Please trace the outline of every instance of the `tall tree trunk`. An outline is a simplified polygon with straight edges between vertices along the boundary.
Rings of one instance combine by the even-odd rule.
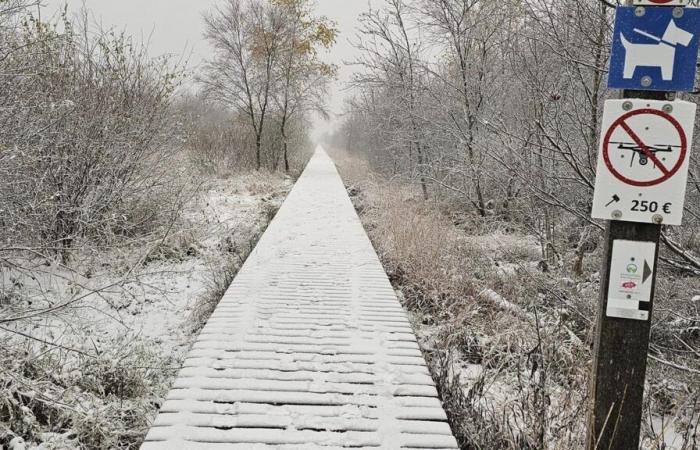
[[[285,171],[285,173],[289,173],[290,169],[288,154],[288,140],[286,130],[286,116],[281,120],[280,131],[283,142],[283,156]]]
[[[260,172],[262,166],[261,161],[261,153],[262,137],[261,133],[257,132],[256,135],[256,170]]]
[[[428,200],[429,196],[428,195],[427,185],[425,177],[422,172],[424,163],[423,152],[422,147],[419,141],[416,141],[417,156],[419,168],[420,174],[421,172],[420,179],[421,187],[424,199]]]

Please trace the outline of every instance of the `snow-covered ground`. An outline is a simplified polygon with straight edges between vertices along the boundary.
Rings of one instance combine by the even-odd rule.
[[[144,351],[144,361],[159,361],[163,367],[145,368],[139,372],[148,388],[149,402],[155,406],[159,403],[158,396],[166,391],[200,324],[193,316],[196,308],[205,300],[210,300],[223,272],[235,270],[242,263],[293,184],[292,178],[266,173],[235,175],[228,179],[208,179],[185,205],[180,218],[174,223],[167,238],[147,239],[132,246],[99,250],[81,255],[74,266],[65,267],[54,261],[36,260],[22,263],[32,271],[13,271],[5,267],[0,275],[4,289],[12,285],[14,302],[0,303],[0,361],[12,361],[16,366],[0,370],[0,393],[0,449],[3,443],[11,450],[23,449],[16,438],[11,446],[9,437],[16,436],[32,441],[26,448],[45,442],[41,449],[75,448],[78,444],[71,423],[47,425],[34,405],[33,394],[64,402],[67,408],[78,410],[77,416],[88,417],[93,414],[94,402],[81,401],[84,384],[96,385],[97,397],[104,397],[107,405],[111,393],[106,391],[110,370],[95,369],[103,362],[118,367],[122,359],[133,369],[136,352]],[[47,373],[39,376],[14,377],[14,373],[27,365],[16,357],[23,352]],[[59,359],[45,368],[47,355]],[[17,421],[29,424],[22,430],[18,429]],[[33,392],[26,399],[16,392]],[[15,409],[23,412],[27,417],[16,417]],[[74,413],[66,422],[78,422]],[[106,438],[100,444],[103,448],[110,446]],[[48,374],[56,377],[46,386]],[[130,397],[118,391],[116,397]],[[99,378],[90,382],[84,381],[89,377]],[[66,392],[59,392],[56,386],[62,386]],[[146,434],[144,429],[130,431]],[[44,433],[58,431],[58,435]]]

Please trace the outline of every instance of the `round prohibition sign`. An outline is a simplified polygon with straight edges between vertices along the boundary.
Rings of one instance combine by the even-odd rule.
[[[672,178],[681,168],[684,164],[688,149],[688,140],[681,124],[673,117],[661,111],[654,109],[646,108],[632,111],[623,115],[611,124],[605,136],[603,143],[603,155],[605,163],[609,171],[618,179],[624,183],[638,187],[646,187],[658,185]],[[680,141],[680,153],[677,163],[672,167],[667,167],[656,155],[650,148],[629,125],[628,119],[641,115],[650,115],[659,117],[669,122],[678,133]],[[614,166],[610,156],[611,138],[618,128],[622,128],[627,135],[631,138],[645,156],[654,163],[655,167],[660,171],[661,175],[655,179],[647,180],[634,180],[624,175]]]

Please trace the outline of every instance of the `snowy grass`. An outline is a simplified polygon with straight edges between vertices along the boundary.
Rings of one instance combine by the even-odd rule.
[[[39,346],[5,340],[0,360],[2,364],[0,394],[0,434],[5,444],[18,437],[28,443],[52,441],[52,448],[92,448],[97,449],[136,448],[167,382],[174,375],[177,368],[167,357],[161,356],[154,345],[139,339],[117,339],[105,345],[105,350],[96,355],[71,351],[60,351],[51,345]]]
[[[444,402],[453,429],[463,449],[563,449],[584,448],[594,318],[597,305],[599,254],[594,252],[583,261],[583,275],[576,275],[571,264],[542,264],[541,248],[536,237],[520,232],[518,224],[500,223],[492,218],[462,217],[450,204],[423,200],[420,191],[411,185],[381,179],[367,171],[362,162],[336,154],[336,159],[353,201],[393,283],[400,292]],[[700,289],[700,280],[665,273],[659,283],[651,354],[667,362],[650,359],[643,431],[643,449],[696,449],[700,440],[698,421],[700,406],[700,362],[697,357],[700,346],[700,302],[689,301]],[[561,261],[576,261],[575,248],[569,248]]]
[[[201,187],[199,195],[192,196],[165,238],[128,246],[106,248],[76,257],[74,266],[66,267],[37,260],[32,271],[13,271],[11,267],[2,267],[0,305],[0,448],[25,441],[28,449],[40,444],[47,449],[123,449],[138,448],[166,393],[196,332],[206,320],[291,187],[291,180],[281,175],[255,173],[238,175],[229,179],[209,177]],[[50,313],[20,320],[2,321],[43,309],[77,300]],[[97,286],[112,286],[97,292]]]

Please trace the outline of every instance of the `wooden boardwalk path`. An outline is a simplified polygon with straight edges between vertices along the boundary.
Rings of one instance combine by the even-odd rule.
[[[402,449],[457,449],[435,388],[404,311],[359,220],[332,161],[323,150],[319,149],[196,341],[145,442],[142,450],[207,449],[306,449],[361,448]]]

